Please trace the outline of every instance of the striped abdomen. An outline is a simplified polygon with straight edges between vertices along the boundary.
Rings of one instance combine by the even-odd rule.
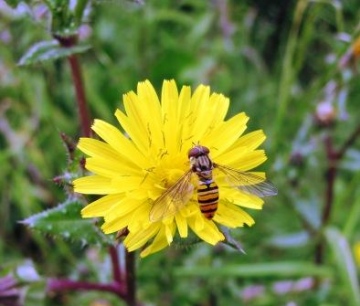
[[[219,194],[219,190],[217,184],[213,181],[209,184],[199,184],[197,191],[198,201],[200,208],[200,210],[204,216],[206,218],[210,220],[214,217],[216,211],[218,206]]]

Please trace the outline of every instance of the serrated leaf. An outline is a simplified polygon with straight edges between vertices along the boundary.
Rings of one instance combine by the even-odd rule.
[[[62,47],[56,39],[51,41],[45,41],[39,42],[30,47],[26,53],[22,57],[19,61],[18,65],[28,65],[55,59],[67,57],[71,55],[84,52],[91,47],[88,45],[79,45],[72,47]]]
[[[79,201],[75,199],[69,199],[69,200],[61,204],[56,207],[42,212],[25,219],[22,223],[33,229],[41,231],[41,232],[55,236],[59,236],[66,239],[79,242],[83,245],[88,244],[110,244],[113,242],[109,237],[102,233],[100,229],[94,225],[92,220],[81,218],[80,212],[84,205]]]
[[[345,237],[337,228],[333,227],[329,227],[325,229],[325,236],[330,247],[336,264],[343,287],[347,290],[348,294],[349,304],[347,305],[360,305],[360,289],[358,278],[357,279],[356,266],[351,251],[348,241]]]

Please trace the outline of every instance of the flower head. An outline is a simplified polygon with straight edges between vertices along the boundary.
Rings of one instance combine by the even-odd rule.
[[[261,209],[263,201],[260,197],[277,193],[271,184],[266,182],[264,173],[251,173],[247,171],[265,162],[266,158],[264,151],[256,149],[265,139],[264,133],[260,130],[244,135],[248,118],[244,113],[240,113],[225,121],[229,105],[229,99],[220,94],[211,93],[208,86],[201,85],[192,93],[187,85],[178,90],[175,81],[164,81],[160,100],[149,80],[138,84],[137,93],[129,92],[123,96],[124,111],[116,110],[115,115],[123,131],[101,120],[95,120],[92,129],[102,140],[87,138],[81,138],[78,145],[79,149],[89,156],[86,160],[86,168],[94,174],[74,180],[74,188],[77,193],[102,195],[102,197],[85,207],[82,211],[83,218],[100,217],[104,219],[102,230],[106,233],[112,233],[127,228],[128,234],[124,241],[125,246],[131,251],[144,247],[141,257],[158,251],[171,244],[175,235],[186,238],[190,230],[203,240],[213,245],[225,239],[223,234],[218,228],[218,224],[232,228],[255,224],[254,220],[241,207],[256,209]],[[215,207],[214,213],[209,215],[201,211],[198,197],[212,202]],[[205,152],[195,149],[200,147],[209,150]],[[215,186],[212,193],[208,188]]]

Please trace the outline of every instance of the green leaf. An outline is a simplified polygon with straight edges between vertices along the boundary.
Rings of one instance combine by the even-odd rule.
[[[41,231],[41,232],[55,236],[59,236],[63,238],[79,242],[83,245],[88,244],[111,244],[112,240],[104,234],[96,227],[91,219],[83,219],[80,212],[84,205],[77,199],[70,199],[54,208],[41,212],[26,219],[21,222],[33,229]]]
[[[332,251],[333,256],[338,269],[343,286],[344,290],[347,290],[350,304],[348,305],[360,305],[360,291],[359,282],[357,278],[356,270],[356,266],[351,252],[351,249],[346,238],[337,228],[333,227],[329,227],[325,229],[325,235],[328,243]]]
[[[47,305],[45,304],[46,294],[46,283],[44,279],[43,281],[35,282],[26,287],[26,292],[23,299],[24,299],[24,304],[22,305],[30,306]]]
[[[49,60],[55,60],[55,59],[67,57],[73,54],[80,53],[84,52],[91,47],[88,45],[79,45],[72,47],[63,47],[59,44],[57,40],[53,40],[51,41],[45,41],[39,42],[30,47],[26,53],[22,57],[19,61],[18,65],[28,65],[36,63],[43,62]]]
[[[12,8],[16,8],[17,6],[20,2],[19,0],[5,0],[6,4],[10,6]]]
[[[89,2],[89,0],[78,0],[76,3],[74,14],[75,20],[77,24],[81,24],[81,23],[84,13],[86,7]]]
[[[241,264],[237,265],[228,265],[216,267],[180,268],[175,271],[175,275],[179,277],[191,277],[195,276],[210,277],[216,276],[227,277],[252,277],[256,278],[271,277],[276,277],[280,278],[289,277],[315,276],[326,277],[332,277],[332,269],[327,267],[319,266],[306,262],[273,262],[271,263]]]
[[[348,238],[352,237],[354,233],[358,227],[360,222],[360,197],[358,196],[359,192],[357,191],[349,212],[345,224],[343,232],[344,236]]]

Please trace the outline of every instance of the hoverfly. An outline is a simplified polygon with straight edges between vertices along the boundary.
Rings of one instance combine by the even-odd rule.
[[[191,179],[192,175],[196,174],[198,178],[197,194],[197,198],[200,210],[204,217],[210,220],[213,218],[217,210],[219,198],[219,188],[213,178],[213,169],[217,169],[224,173],[229,184],[240,191],[260,197],[273,196],[277,194],[277,189],[268,181],[257,175],[245,172],[226,166],[217,164],[212,161],[209,156],[210,151],[206,146],[197,145],[189,150],[188,155],[190,164],[190,168],[174,185],[169,188],[158,198],[154,201],[150,213],[150,220],[154,222],[159,221],[167,217],[175,215],[183,206],[185,206],[192,196],[194,189]]]

